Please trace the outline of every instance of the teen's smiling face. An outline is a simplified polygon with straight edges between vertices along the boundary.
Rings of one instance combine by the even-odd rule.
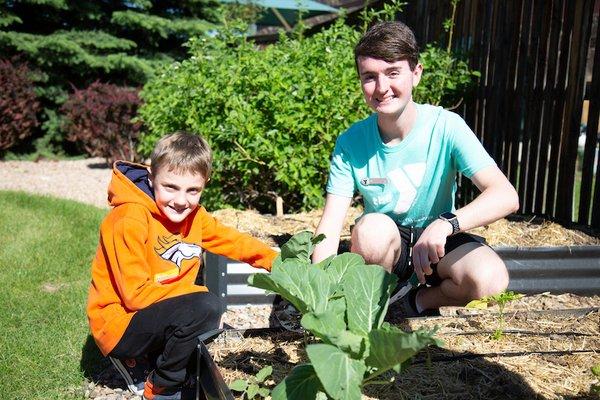
[[[150,182],[154,190],[155,201],[162,214],[174,223],[180,223],[196,209],[199,203],[201,194],[206,182],[204,178],[201,174],[189,172],[183,173],[168,170],[167,168],[161,168],[158,172],[156,176],[151,176]]]
[[[417,86],[420,80],[422,71],[422,65],[418,63],[412,71],[407,60],[403,60],[390,63],[383,60],[370,57],[364,57],[360,56],[357,60],[358,69],[361,85],[366,103],[371,109],[380,114],[400,116],[412,98],[412,89]]]

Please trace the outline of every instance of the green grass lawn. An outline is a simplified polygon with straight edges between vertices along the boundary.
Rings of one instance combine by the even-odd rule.
[[[75,202],[0,190],[0,399],[51,399],[82,398],[85,378],[97,372],[101,365],[99,352],[90,340],[85,310],[87,291],[90,280],[90,265],[97,243],[99,223],[107,211]]]

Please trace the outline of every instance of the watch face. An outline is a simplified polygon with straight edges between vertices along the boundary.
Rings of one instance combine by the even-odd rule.
[[[451,219],[456,218],[456,215],[450,212],[445,212],[441,214],[440,217],[447,219]]]

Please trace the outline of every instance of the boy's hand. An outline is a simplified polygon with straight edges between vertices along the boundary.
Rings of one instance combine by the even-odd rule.
[[[445,245],[448,236],[452,234],[452,225],[446,221],[436,219],[424,230],[419,239],[413,247],[412,257],[414,270],[418,278],[420,283],[425,284],[425,275],[431,275],[433,271],[430,264],[437,264],[445,254]]]

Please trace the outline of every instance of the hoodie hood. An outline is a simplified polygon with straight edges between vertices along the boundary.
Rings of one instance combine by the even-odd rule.
[[[149,167],[145,165],[132,163],[123,161],[116,161],[113,166],[112,178],[108,190],[108,198],[109,204],[113,207],[128,203],[133,203],[142,205],[148,209],[152,214],[157,215],[161,214],[154,200],[154,194],[152,189],[149,184]]]

